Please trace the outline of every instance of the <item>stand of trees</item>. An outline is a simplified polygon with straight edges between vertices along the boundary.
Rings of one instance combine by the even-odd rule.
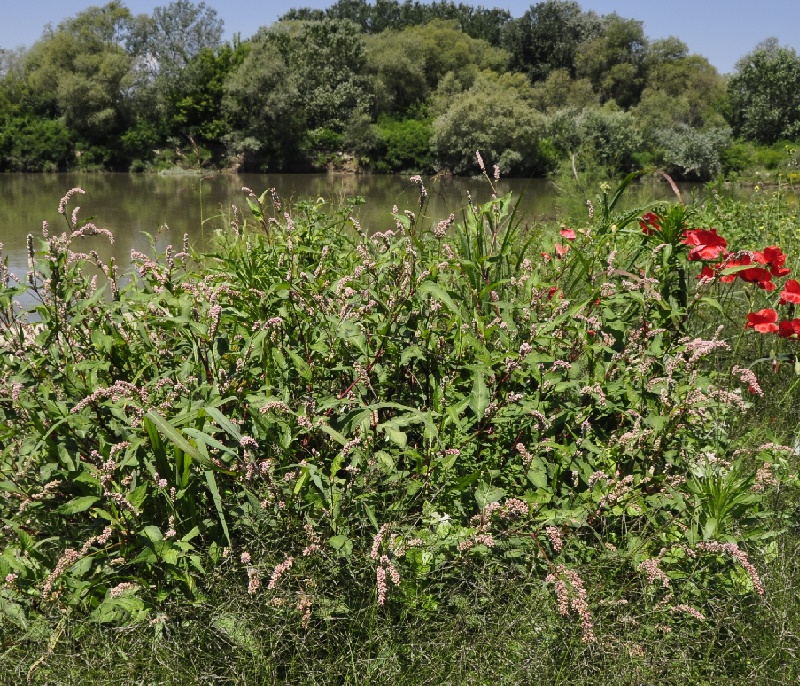
[[[113,0],[46,29],[40,40],[27,50],[0,50],[0,171],[39,171],[77,169],[145,170],[175,166],[298,171],[332,168],[375,171],[470,172],[475,149],[508,174],[540,176],[567,164],[619,173],[648,164],[659,164],[686,179],[705,179],[752,165],[755,145],[768,146],[800,137],[800,56],[770,39],[743,57],[728,79],[676,37],[649,41],[638,20],[585,11],[572,0],[544,0],[516,19],[507,12],[440,0],[426,4],[410,0],[340,0],[325,10],[295,9],[246,40],[221,41],[223,22],[206,3],[176,0],[147,15],[133,15],[120,0]]]

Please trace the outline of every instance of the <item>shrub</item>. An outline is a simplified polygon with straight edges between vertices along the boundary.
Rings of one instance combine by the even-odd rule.
[[[542,233],[523,232],[510,195],[500,195],[487,175],[494,197],[430,228],[422,220],[427,194],[419,177],[420,213],[394,211],[395,230],[366,235],[348,208],[326,215],[312,202],[284,208],[274,192],[257,197],[247,189],[252,220],[235,215],[213,254],[195,264],[187,246],[153,257],[132,253],[136,277],[120,289],[114,265],[76,251],[80,238],[106,232],[68,212],[72,190],[59,206],[68,231],[46,237],[39,252],[29,237],[30,274],[22,284],[2,273],[0,419],[2,542],[3,612],[14,622],[29,612],[82,611],[101,623],[140,620],[167,597],[198,598],[215,568],[237,569],[251,595],[268,594],[271,608],[305,627],[370,602],[425,617],[450,588],[487,563],[552,584],[561,613],[574,615],[585,642],[593,641],[594,590],[581,574],[582,564],[602,558],[625,583],[605,593],[652,600],[659,621],[701,620],[719,593],[761,593],[761,580],[741,545],[764,534],[757,525],[766,512],[768,488],[787,470],[780,448],[732,442],[737,416],[750,405],[738,391],[754,381],[706,363],[729,347],[717,334],[705,339],[687,335],[692,318],[702,319],[709,300],[690,286],[689,271],[725,248],[715,230],[689,229],[691,215],[681,206],[644,216],[614,213],[620,193],[602,195],[591,227]],[[37,301],[32,312],[18,312],[12,303],[23,296]]]

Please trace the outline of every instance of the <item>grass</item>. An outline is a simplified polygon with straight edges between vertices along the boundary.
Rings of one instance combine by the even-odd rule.
[[[600,606],[595,615],[596,644],[584,646],[577,623],[565,623],[557,612],[553,595],[537,578],[507,578],[502,569],[475,569],[472,581],[450,591],[437,609],[426,616],[403,615],[367,602],[353,613],[327,621],[315,620],[307,630],[285,622],[262,600],[250,598],[240,577],[221,577],[208,588],[208,599],[198,604],[169,607],[156,624],[109,628],[78,619],[64,621],[58,641],[52,644],[49,626],[35,624],[23,640],[13,634],[1,633],[0,684],[30,683],[41,684],[88,684],[124,686],[138,684],[406,684],[410,685],[615,684],[794,684],[799,677],[800,621],[797,600],[800,589],[800,535],[792,530],[778,537],[775,557],[761,567],[767,592],[764,598],[755,601],[732,598],[718,602],[707,622],[676,622],[668,634],[655,629],[651,607]],[[604,569],[595,569],[588,584],[604,584]]]

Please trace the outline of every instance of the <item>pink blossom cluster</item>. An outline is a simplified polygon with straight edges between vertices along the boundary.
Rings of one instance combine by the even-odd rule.
[[[696,548],[707,552],[711,552],[721,554],[725,553],[731,556],[744,568],[751,580],[756,591],[762,596],[765,591],[759,575],[757,571],[750,561],[746,553],[740,549],[736,543],[721,543],[717,541],[705,541],[697,544]]]
[[[563,616],[569,615],[570,608],[577,614],[580,620],[583,632],[582,641],[587,644],[595,641],[592,618],[589,610],[586,590],[577,572],[559,564],[546,578],[546,583],[554,583],[559,613]]]

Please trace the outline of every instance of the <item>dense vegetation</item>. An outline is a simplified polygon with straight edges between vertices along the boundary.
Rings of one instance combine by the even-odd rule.
[[[639,20],[585,11],[572,0],[545,0],[515,19],[506,11],[438,0],[427,5],[413,0],[339,0],[326,10],[297,9],[246,39],[221,42],[222,22],[210,6],[177,0],[146,15],[133,16],[119,0],[113,0],[48,29],[32,48],[0,53],[0,170],[15,171],[90,169],[130,170],[214,167],[255,171],[332,169],[467,173],[476,149],[510,175],[542,175],[554,172],[608,176],[656,165],[683,179],[704,179],[748,173],[796,173],[792,142],[800,135],[800,56],[770,39],[742,58],[730,78],[722,77],[703,56],[692,54],[677,37],[649,41]]]
[[[799,302],[797,221],[780,195],[747,206],[712,195],[706,205],[667,204],[621,212],[618,203],[632,175],[614,192],[604,187],[567,225],[529,225],[516,215],[510,195],[465,205],[461,217],[428,218],[424,182],[416,175],[417,212],[393,210],[395,229],[376,234],[353,218],[352,205],[333,212],[311,201],[287,207],[273,190],[259,196],[246,188],[247,218],[235,207],[210,254],[168,247],[163,254],[131,253],[136,272],[124,284],[116,267],[80,247],[86,237],[114,238],[74,207],[81,189],[72,189],[58,205],[64,227],[44,226],[42,239],[28,236],[28,275],[0,274],[0,647],[0,678],[9,682],[115,681],[207,680],[222,672],[229,683],[438,682],[547,681],[632,683],[755,677],[770,674],[797,649],[796,575],[788,562],[798,539],[791,525],[798,502],[796,359]],[[492,192],[497,173],[477,157]],[[456,670],[446,664],[456,655],[469,658]]]

